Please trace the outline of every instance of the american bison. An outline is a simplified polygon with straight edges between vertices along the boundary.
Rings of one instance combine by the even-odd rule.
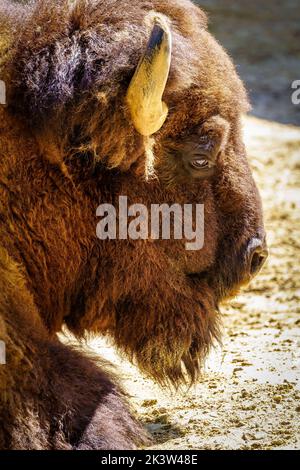
[[[131,449],[146,443],[147,437],[131,413],[119,385],[100,361],[62,343],[57,335],[65,327],[79,339],[91,334],[110,336],[121,353],[137,364],[140,370],[164,386],[196,382],[208,349],[219,336],[219,303],[232,296],[258,272],[267,255],[260,198],[249,168],[241,135],[241,114],[248,109],[247,95],[230,59],[209,33],[205,13],[188,0],[56,0],[36,0],[23,5],[0,0],[0,78],[6,86],[6,105],[0,107],[0,340],[6,344],[6,365],[0,365],[0,449]],[[205,243],[201,250],[187,251],[184,239],[99,240],[96,235],[97,207],[102,203],[117,205],[119,196],[126,196],[131,204],[203,204]]]

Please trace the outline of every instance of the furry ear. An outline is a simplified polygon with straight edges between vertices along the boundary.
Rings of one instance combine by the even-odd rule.
[[[14,82],[13,87],[16,91],[16,99],[19,107],[20,103],[28,115],[39,119],[46,114],[58,110],[68,102],[80,88],[83,88],[84,76],[83,54],[77,37],[73,36],[60,41],[58,41],[25,58],[23,55],[23,63],[16,66],[18,73],[14,72]]]
[[[22,12],[17,19],[14,5],[10,5],[10,14],[16,18],[15,24],[16,34],[10,49],[10,57],[5,65],[8,77],[8,105],[17,110],[24,116],[37,125],[43,118],[47,118],[63,107],[73,98],[76,93],[85,89],[89,86],[92,74],[90,57],[86,57],[90,44],[89,38],[82,37],[79,30],[73,22],[73,9],[68,0],[62,0],[54,4],[48,0],[35,0],[37,1],[24,4]]]

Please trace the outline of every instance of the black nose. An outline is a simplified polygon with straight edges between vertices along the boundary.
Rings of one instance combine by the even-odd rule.
[[[252,238],[249,243],[247,247],[247,254],[246,258],[247,270],[250,277],[254,277],[260,271],[266,260],[268,256],[268,250],[267,245],[265,241],[258,238]]]

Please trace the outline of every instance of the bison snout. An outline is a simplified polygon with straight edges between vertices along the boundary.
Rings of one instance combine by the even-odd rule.
[[[261,269],[265,263],[267,259],[268,255],[268,250],[267,245],[265,241],[258,238],[252,238],[248,244],[246,254],[246,268],[248,276],[251,278],[258,274]]]

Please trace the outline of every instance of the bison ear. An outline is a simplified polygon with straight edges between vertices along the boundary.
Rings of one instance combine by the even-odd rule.
[[[56,41],[49,45],[47,45],[40,50],[32,52],[33,45],[24,50],[21,48],[18,49],[12,65],[13,86],[10,101],[14,107],[21,111],[23,115],[27,115],[31,121],[38,125],[43,119],[48,120],[50,115],[63,108],[73,97],[76,91],[82,86],[83,78],[81,73],[83,61],[82,52],[78,39],[74,36],[60,41]]]
[[[154,17],[154,26],[145,52],[139,63],[128,89],[126,100],[129,107],[133,123],[137,131],[144,136],[149,136],[155,133],[163,126],[168,114],[168,107],[162,100],[163,95],[169,75],[171,61],[172,47],[172,36],[169,27],[162,17]]]

